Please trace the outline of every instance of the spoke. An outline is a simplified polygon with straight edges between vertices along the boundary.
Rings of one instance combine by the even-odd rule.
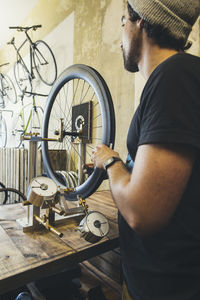
[[[93,121],[97,119],[97,118],[101,116],[101,114],[100,112],[97,116],[93,117]]]
[[[81,90],[79,103],[81,104],[84,98],[82,95],[83,95],[84,88],[85,84],[85,81],[83,81],[82,88]]]
[[[98,126],[94,126],[93,129],[102,128],[104,127],[101,125]]]

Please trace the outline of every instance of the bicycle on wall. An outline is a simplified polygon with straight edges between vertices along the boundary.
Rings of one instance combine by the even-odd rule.
[[[2,114],[2,111],[0,111],[0,148],[5,148],[5,147],[7,143],[7,127],[6,122]]]
[[[0,72],[0,106],[1,108],[5,108],[9,101],[12,103],[16,103],[17,101],[17,96],[15,88],[13,83],[9,76]],[[9,64],[10,63],[5,63],[0,65],[0,68]]]
[[[21,107],[22,107],[20,111],[16,116],[13,123],[12,134],[12,141],[13,145],[15,148],[19,148],[22,144],[22,137],[25,136],[29,135],[33,133],[36,134],[41,135],[42,123],[43,113],[43,109],[41,106],[37,106],[36,104],[35,95],[45,96],[40,94],[28,92],[25,91],[25,89],[20,97],[21,99]],[[29,104],[24,105],[24,97],[26,93],[32,95],[32,103],[27,103]],[[28,116],[28,118],[25,117]],[[31,105],[31,110],[30,108]]]
[[[4,116],[3,115],[3,114],[8,112],[11,113],[11,117],[13,115],[13,111],[9,110],[0,110],[0,148],[5,148],[7,144],[7,129],[6,120]]]
[[[30,30],[36,31],[37,29],[42,27],[42,25],[35,25],[28,27],[21,27],[19,26],[9,27],[9,29],[15,29],[20,32],[25,32],[26,38],[18,48],[15,43],[15,38],[13,37],[11,41],[7,43],[13,46],[16,52],[17,57],[16,62],[14,66],[14,74],[16,82],[19,88],[22,92],[25,90],[32,92],[32,80],[37,77],[35,75],[35,69],[37,73],[42,82],[50,86],[54,83],[57,77],[57,67],[55,58],[53,53],[51,49],[46,42],[42,40],[38,40],[33,42],[28,32]],[[26,43],[29,43],[29,68],[27,64],[20,53],[21,50]]]

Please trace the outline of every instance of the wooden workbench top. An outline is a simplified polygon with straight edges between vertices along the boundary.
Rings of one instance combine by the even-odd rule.
[[[0,294],[1,294],[35,280],[67,268],[85,260],[114,248],[118,247],[118,239],[117,210],[113,202],[109,190],[102,192],[97,192],[85,201],[89,205],[89,209],[101,212],[106,215],[109,221],[110,229],[108,236],[104,238],[98,243],[92,244],[82,239],[76,229],[81,219],[72,218],[63,224],[57,224],[55,228],[64,234],[62,238],[48,231],[44,228],[36,232],[28,232],[24,233],[20,225],[16,220],[23,218],[26,214],[25,208],[20,204],[13,204],[0,206]]]

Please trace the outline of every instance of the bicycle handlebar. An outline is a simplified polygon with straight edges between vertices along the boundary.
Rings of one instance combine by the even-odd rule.
[[[5,66],[11,64],[9,63],[3,63],[5,64],[1,64],[0,67]]]
[[[42,25],[35,25],[28,27],[14,26],[10,26],[9,29],[15,29],[19,31],[27,31],[31,29],[36,30],[37,30],[37,29],[42,27]]]
[[[28,94],[33,96],[37,96],[48,97],[48,94],[44,94],[38,93],[33,92],[25,91],[25,94]]]

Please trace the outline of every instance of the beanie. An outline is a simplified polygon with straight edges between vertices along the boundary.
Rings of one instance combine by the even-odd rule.
[[[128,0],[129,4],[138,15],[145,20],[151,24],[160,25],[164,28],[168,30],[171,36],[177,39],[182,39],[186,42],[190,32],[200,13],[200,0]]]

